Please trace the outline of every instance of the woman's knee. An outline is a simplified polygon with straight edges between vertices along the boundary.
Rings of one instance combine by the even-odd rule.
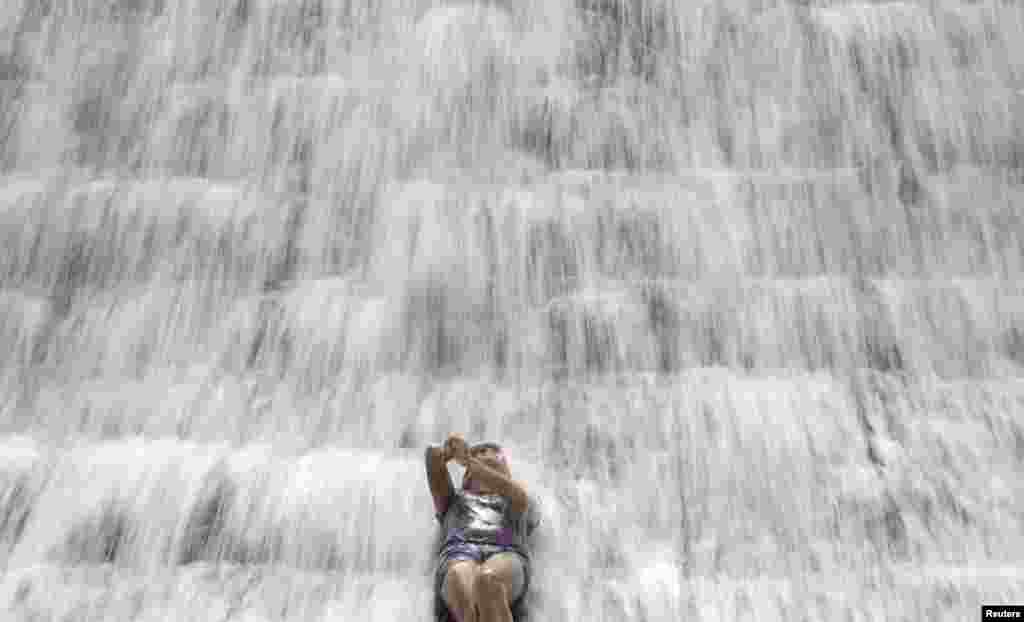
[[[505,597],[510,603],[521,597],[525,591],[526,583],[526,567],[521,558],[516,553],[503,553],[490,557],[481,567],[481,573],[488,573],[499,579],[505,591]]]
[[[508,597],[506,585],[499,573],[490,568],[483,568],[476,574],[473,591],[477,599],[487,602],[506,601]]]
[[[479,573],[479,565],[474,562],[469,561],[454,563],[449,566],[445,583],[445,592],[443,596],[446,603],[451,611],[459,616],[461,622],[470,622],[474,620],[473,613],[475,602],[475,592],[477,577]]]

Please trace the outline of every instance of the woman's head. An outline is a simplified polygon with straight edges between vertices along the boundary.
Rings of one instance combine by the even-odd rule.
[[[468,449],[470,457],[476,458],[485,464],[485,465],[510,477],[511,473],[502,447],[496,443],[491,442],[477,443]],[[468,471],[463,480],[463,489],[472,492],[486,492],[486,489],[481,485],[475,482],[468,476]]]

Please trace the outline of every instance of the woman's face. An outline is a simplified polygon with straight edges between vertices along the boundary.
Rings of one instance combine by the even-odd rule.
[[[501,452],[489,447],[484,448],[474,449],[470,451],[471,457],[477,458],[488,466],[505,474],[510,476],[510,471],[504,456]]]
[[[508,477],[512,476],[509,468],[502,453],[490,448],[470,449],[470,456],[479,460],[487,466],[504,474]],[[479,494],[485,494],[491,492],[488,488],[481,483],[476,482],[471,477],[463,481],[463,488],[472,492]]]

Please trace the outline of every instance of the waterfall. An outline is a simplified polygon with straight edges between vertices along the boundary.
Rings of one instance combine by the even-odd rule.
[[[541,506],[526,615],[532,621],[816,620],[971,619],[981,605],[1024,603],[1024,46],[1024,5],[1016,1],[680,0],[6,0],[0,10],[0,604],[10,620],[432,621],[436,523],[422,455],[452,433],[505,446],[512,474]]]

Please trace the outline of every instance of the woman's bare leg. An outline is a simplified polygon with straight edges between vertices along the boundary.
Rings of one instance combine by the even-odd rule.
[[[481,567],[478,562],[471,560],[459,560],[449,563],[445,591],[443,598],[449,610],[458,622],[479,622],[477,613],[475,588]]]
[[[476,577],[474,592],[480,617],[479,622],[513,622],[510,604],[518,596],[517,592],[523,588],[524,573],[521,560],[516,553],[500,553],[490,557],[482,564]]]

